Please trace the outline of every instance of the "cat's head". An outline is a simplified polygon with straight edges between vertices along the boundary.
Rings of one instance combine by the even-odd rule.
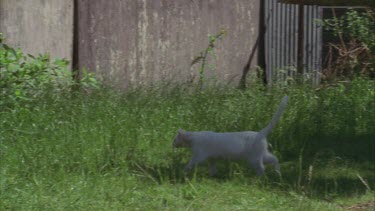
[[[190,147],[190,143],[187,139],[186,136],[186,132],[184,130],[180,129],[179,129],[177,134],[173,142],[173,147],[177,148],[184,147]]]

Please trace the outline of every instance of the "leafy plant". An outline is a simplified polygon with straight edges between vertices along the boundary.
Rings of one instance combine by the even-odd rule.
[[[84,88],[93,87],[98,87],[98,83],[92,74],[87,74],[84,70],[84,76],[81,81],[77,82],[73,80],[72,72],[68,67],[69,62],[64,59],[58,59],[52,60],[48,54],[42,54],[35,56],[28,54],[24,54],[20,48],[13,48],[3,43],[4,40],[2,35],[0,35],[0,99],[1,97],[0,106],[3,107],[9,107],[25,105],[48,94],[56,98],[65,93],[70,92],[73,85],[81,82]]]
[[[340,17],[337,17],[334,10],[333,11],[334,18],[326,20],[323,23],[326,29],[332,32],[334,36],[339,38],[339,43],[328,43],[328,55],[326,59],[327,68],[323,72],[326,79],[349,77],[351,78],[357,75],[367,75],[371,77],[375,77],[375,20],[370,9],[369,9],[367,13],[361,13],[354,10],[350,10],[344,15]]]
[[[207,58],[209,54],[213,56],[216,56],[214,49],[215,48],[215,44],[218,40],[222,39],[223,36],[225,36],[226,32],[225,30],[221,30],[220,32],[214,35],[209,35],[209,42],[208,46],[204,51],[200,52],[200,55],[194,58],[191,64],[191,66],[192,66],[198,63],[201,63],[200,67],[198,70],[199,78],[199,82],[200,86],[202,86],[204,79],[204,75],[206,67],[207,66],[211,67],[213,66],[207,63]]]

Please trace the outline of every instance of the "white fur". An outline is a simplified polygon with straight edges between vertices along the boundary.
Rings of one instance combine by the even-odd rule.
[[[279,120],[286,106],[288,99],[286,95],[282,100],[282,101],[277,111],[268,125],[259,132],[250,131],[218,133],[210,131],[190,132],[184,131],[180,129],[173,143],[173,147],[191,147],[193,155],[190,161],[185,168],[186,171],[192,169],[196,165],[208,159],[210,160],[210,164],[209,171],[212,176],[216,173],[216,158],[223,158],[247,160],[249,164],[254,168],[258,176],[261,176],[264,172],[264,164],[273,164],[275,171],[279,173],[279,165],[278,160],[267,148],[267,136]]]

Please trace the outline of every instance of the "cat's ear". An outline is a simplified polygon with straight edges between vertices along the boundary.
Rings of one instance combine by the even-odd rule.
[[[178,132],[178,136],[180,140],[183,147],[190,147],[191,145],[190,141],[187,139],[186,135],[186,131],[182,129],[179,129]]]
[[[178,135],[183,141],[185,138],[185,131],[183,129],[179,129],[178,131]]]
[[[179,134],[182,135],[186,132],[184,130],[180,128],[178,131]]]

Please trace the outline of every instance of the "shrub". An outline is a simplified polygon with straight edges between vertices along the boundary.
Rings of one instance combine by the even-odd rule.
[[[23,53],[21,49],[17,48],[13,48],[5,44],[2,36],[0,33],[0,98],[2,99],[0,102],[0,106],[9,108],[16,106],[24,106],[33,101],[49,94],[55,98],[58,98],[61,94],[66,93],[71,91],[73,86],[79,84],[83,85],[85,87],[98,87],[98,83],[92,75],[85,72],[81,80],[77,83],[73,78],[72,72],[68,67],[69,62],[64,59],[58,59],[52,60],[48,54],[42,54],[35,56]]]
[[[328,43],[328,53],[325,70],[323,70],[323,74],[326,79],[347,78],[347,77],[352,78],[359,75],[364,75],[372,77],[375,77],[375,25],[374,18],[369,10],[367,13],[361,13],[354,10],[349,10],[346,14],[338,18],[336,17],[324,21],[324,25],[326,29],[332,32],[335,37],[337,37],[339,42],[335,43]]]

